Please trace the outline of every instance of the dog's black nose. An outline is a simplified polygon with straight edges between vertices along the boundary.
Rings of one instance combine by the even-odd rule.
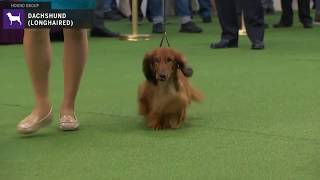
[[[162,74],[159,75],[160,79],[161,80],[166,80],[166,75]]]

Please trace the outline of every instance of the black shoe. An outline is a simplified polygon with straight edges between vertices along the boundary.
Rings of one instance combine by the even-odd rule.
[[[251,47],[251,49],[256,50],[263,50],[265,46],[264,47],[264,42],[262,41],[257,41],[253,43]]]
[[[320,15],[316,15],[314,20],[313,24],[318,26],[319,24],[320,26]]]
[[[291,24],[287,24],[279,22],[279,23],[273,25],[274,28],[283,28],[290,27],[293,25]]]
[[[238,47],[238,43],[237,41],[233,41],[225,39],[222,39],[220,42],[216,43],[212,43],[210,44],[210,48],[215,49],[230,48],[234,48]]]
[[[208,17],[203,17],[202,19],[203,23],[211,23],[212,21],[212,20],[211,16],[206,16]]]
[[[191,21],[187,23],[181,25],[180,32],[191,33],[201,33],[202,31],[202,29],[195,24],[195,23]]]
[[[303,26],[305,28],[312,28],[313,26],[313,24],[311,23],[304,23]]]
[[[104,19],[114,21],[118,21],[122,19],[122,16],[116,12],[114,11],[108,11],[110,12],[105,12],[104,15]]]
[[[164,27],[165,26],[161,23],[156,23],[158,24],[153,24],[152,33],[158,33],[156,34],[164,33],[165,32]]]
[[[109,38],[115,37],[119,37],[120,35],[119,33],[115,32],[113,32],[109,30],[106,28],[100,29],[102,28],[92,28],[90,32],[90,35],[94,37],[111,37]]]
[[[275,13],[275,12],[274,8],[266,8],[265,11],[265,15],[274,15]]]

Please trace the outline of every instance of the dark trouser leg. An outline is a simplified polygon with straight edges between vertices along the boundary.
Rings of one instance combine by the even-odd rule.
[[[320,0],[316,0],[316,14],[315,12],[317,18],[318,15],[319,17],[320,15]]]
[[[147,5],[148,9],[147,7],[148,13],[148,17],[150,20],[151,21],[155,24],[159,23],[163,23],[164,18],[163,11],[163,2],[158,0],[148,0]]]
[[[190,0],[175,0],[175,8],[177,16],[179,16],[181,19],[181,24],[185,24],[191,21],[192,11],[190,7]]]
[[[216,0],[216,3],[219,21],[222,29],[221,39],[225,39],[231,41],[238,42],[239,20],[237,12],[236,3],[237,0]]]
[[[245,23],[248,36],[251,41],[252,42],[256,42],[263,41],[264,37],[264,13],[261,1],[259,0],[244,0],[240,1],[242,2],[241,4],[244,14]]]
[[[293,13],[292,4],[292,0],[281,0],[282,15],[281,18],[280,23],[287,25],[291,25],[293,22]]]
[[[312,23],[312,19],[310,15],[310,0],[298,0],[299,16],[300,22],[303,24],[308,24]]]
[[[198,1],[199,3],[200,8],[199,13],[200,13],[202,17],[211,17],[211,4],[210,0],[200,0]]]
[[[94,12],[93,23],[93,28],[103,29],[104,27],[104,5],[105,1],[103,0],[96,0],[96,9],[95,7],[93,14]]]

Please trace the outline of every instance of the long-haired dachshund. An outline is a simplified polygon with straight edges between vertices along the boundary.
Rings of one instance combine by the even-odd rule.
[[[193,70],[186,65],[186,60],[182,54],[171,48],[158,48],[146,53],[143,62],[143,72],[146,78],[145,82],[139,86],[138,94],[139,112],[145,119],[148,127],[155,129],[180,128],[186,117],[186,107],[193,101],[201,101],[202,97],[201,93],[193,88],[186,77],[191,77]]]

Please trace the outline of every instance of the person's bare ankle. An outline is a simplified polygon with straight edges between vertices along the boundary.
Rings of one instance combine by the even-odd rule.
[[[61,105],[60,112],[60,116],[66,115],[69,116],[74,116],[74,103],[68,101],[64,101]]]
[[[60,112],[60,116],[66,115],[69,116],[74,116],[74,108],[67,107],[63,106],[61,106]]]
[[[64,110],[60,110],[60,116],[66,115],[67,116],[74,116],[74,111],[73,110],[69,110],[63,109]]]
[[[47,114],[51,111],[52,107],[51,103],[47,102],[49,103],[37,103],[34,108],[32,112],[32,114],[33,114],[39,117],[43,117],[47,115],[49,115]]]

